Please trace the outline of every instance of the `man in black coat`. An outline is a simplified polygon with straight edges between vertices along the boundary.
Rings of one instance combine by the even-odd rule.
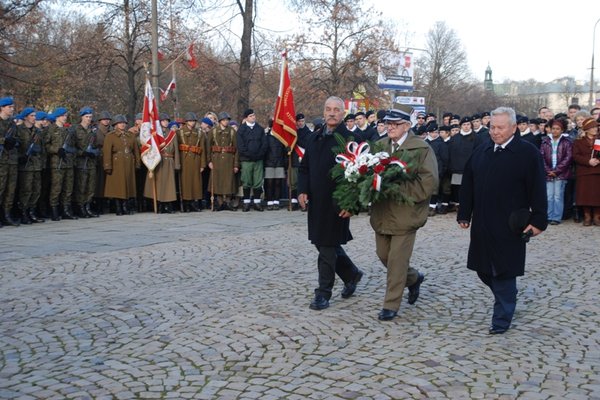
[[[249,211],[251,203],[250,192],[253,191],[254,207],[257,211],[263,211],[261,200],[262,191],[264,180],[264,158],[268,149],[268,140],[264,128],[256,122],[256,115],[252,109],[249,109],[244,112],[244,121],[237,132],[237,144],[241,168],[241,181],[243,188],[243,211]]]
[[[318,286],[315,290],[315,296],[309,307],[314,310],[320,310],[329,307],[336,272],[345,284],[342,294],[342,298],[348,298],[354,293],[357,284],[363,276],[363,272],[358,269],[342,248],[352,237],[349,228],[349,217],[352,215],[345,210],[340,210],[333,200],[332,195],[335,188],[335,184],[330,175],[331,168],[336,164],[335,155],[332,150],[337,144],[334,134],[336,132],[347,138],[352,135],[344,125],[344,101],[338,97],[329,97],[325,103],[324,110],[325,123],[321,129],[308,137],[305,143],[305,153],[298,171],[298,200],[301,208],[305,209],[307,201],[311,201],[308,210],[308,236],[311,243],[315,245],[319,253],[318,260]]]
[[[516,130],[516,116],[513,108],[501,107],[492,112],[490,135],[492,141],[477,147],[465,167],[460,193],[460,207],[456,218],[460,227],[466,229],[471,225],[471,239],[468,255],[467,267],[477,272],[479,277],[491,290],[495,298],[490,334],[501,334],[509,329],[515,311],[517,291],[516,277],[524,275],[526,244],[530,236],[539,235],[547,226],[547,207],[545,175],[540,152],[531,144],[522,140]]]

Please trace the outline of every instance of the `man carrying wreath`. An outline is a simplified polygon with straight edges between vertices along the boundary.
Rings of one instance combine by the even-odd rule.
[[[408,303],[414,305],[419,295],[420,286],[424,279],[424,275],[414,268],[410,267],[410,258],[412,254],[417,230],[426,224],[428,214],[429,200],[439,182],[436,158],[433,150],[425,141],[409,132],[411,127],[410,114],[401,110],[388,110],[384,119],[389,136],[377,142],[378,150],[388,152],[394,156],[405,155],[414,160],[416,179],[403,181],[399,184],[405,197],[411,199],[412,205],[391,199],[383,199],[372,204],[370,222],[375,232],[376,244],[376,254],[387,269],[386,291],[383,306],[378,316],[378,320],[389,321],[395,317],[400,307],[404,288],[408,285],[409,291]]]

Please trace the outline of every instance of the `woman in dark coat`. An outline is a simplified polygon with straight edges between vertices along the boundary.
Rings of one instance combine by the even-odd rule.
[[[349,228],[349,215],[339,208],[331,196],[336,186],[329,172],[336,163],[335,156],[332,150],[337,144],[334,134],[335,131],[346,137],[351,135],[343,123],[344,109],[344,101],[337,97],[330,97],[325,103],[324,111],[325,117],[325,125],[307,140],[305,153],[298,171],[298,186],[300,207],[304,208],[307,200],[309,201],[308,216],[308,233],[309,239],[317,248],[319,252],[318,262],[319,278],[319,285],[315,292],[315,297],[309,308],[316,310],[327,308],[331,297],[336,272],[345,283],[345,287],[341,297],[347,298],[353,294],[357,284],[363,274],[346,254],[341,245],[346,244],[352,237]]]
[[[584,219],[583,225],[588,226],[592,225],[592,220],[594,225],[600,226],[600,151],[593,151],[594,141],[600,139],[598,135],[599,124],[595,119],[590,117],[583,121],[582,126],[585,135],[575,140],[573,147],[573,156],[576,167],[576,199],[577,205],[583,207]]]

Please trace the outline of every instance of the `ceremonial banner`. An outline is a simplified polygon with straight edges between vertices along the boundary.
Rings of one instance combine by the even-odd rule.
[[[300,157],[304,154],[296,145],[297,141],[296,122],[296,117],[293,95],[289,76],[287,58],[287,52],[282,53],[283,63],[281,74],[278,96],[273,121],[272,134],[287,147],[296,151]]]
[[[146,82],[143,112],[143,121],[140,130],[141,156],[142,162],[145,164],[149,171],[153,171],[160,162],[161,158],[159,147],[164,140],[159,120],[158,110],[150,82],[147,78]]]

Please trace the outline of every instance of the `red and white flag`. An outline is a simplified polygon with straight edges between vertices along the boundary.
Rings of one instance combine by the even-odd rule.
[[[192,43],[191,43],[186,51],[185,55],[184,56],[188,64],[191,69],[194,69],[198,67],[198,65],[197,61],[193,52],[194,48],[194,44]]]
[[[150,81],[147,79],[146,81],[142,124],[140,130],[141,156],[142,161],[151,172],[161,162],[161,156],[159,147],[164,140],[160,123],[158,110]]]
[[[593,146],[593,150],[596,151],[600,151],[600,139],[595,139]]]
[[[288,69],[287,56],[287,52],[282,53],[283,63],[281,74],[280,83],[273,121],[272,134],[287,147],[294,149],[301,158],[304,153],[297,146],[296,116],[293,96]]]
[[[176,89],[176,81],[174,76],[173,78],[165,90],[160,89],[160,99],[161,101],[165,101],[167,98],[170,92],[171,91]]]

